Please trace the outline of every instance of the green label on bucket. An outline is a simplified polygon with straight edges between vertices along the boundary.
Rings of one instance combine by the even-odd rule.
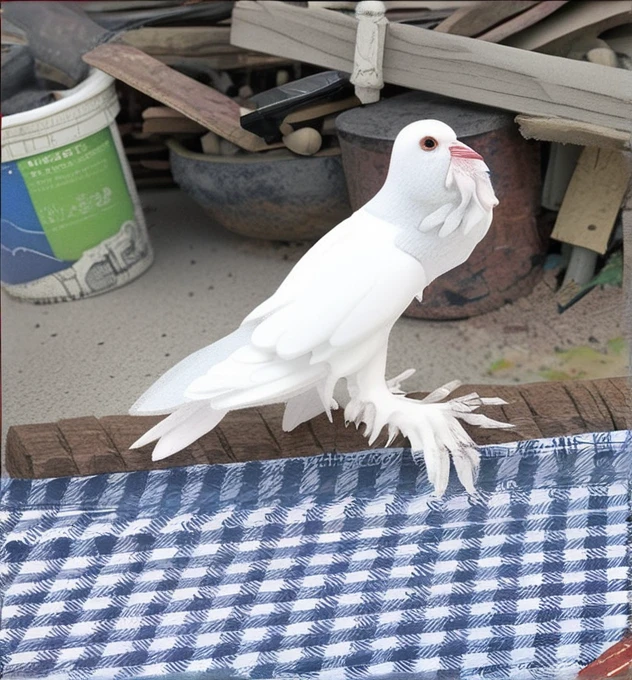
[[[84,252],[117,233],[125,221],[134,220],[134,208],[126,183],[111,131],[107,128],[82,140],[54,150],[19,160],[18,165],[38,217],[55,256],[61,260],[78,260]]]

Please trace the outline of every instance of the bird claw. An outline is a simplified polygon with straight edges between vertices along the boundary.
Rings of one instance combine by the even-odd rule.
[[[458,380],[454,380],[436,389],[420,401],[424,403],[436,403],[441,401],[463,384]]]
[[[395,395],[402,395],[406,393],[401,388],[401,383],[405,380],[411,377],[417,370],[412,368],[404,371],[395,377],[391,379],[386,382],[388,388],[391,393]]]
[[[420,401],[399,396],[392,392],[395,382],[411,375],[409,371],[386,383],[390,391],[373,400],[362,401],[356,396],[348,406],[345,415],[348,421],[366,424],[366,436],[370,438],[370,445],[376,440],[384,426],[388,426],[388,447],[400,432],[409,439],[413,458],[417,462],[423,457],[429,480],[434,487],[436,496],[441,497],[447,489],[451,459],[461,483],[469,494],[474,494],[480,458],[476,445],[463,427],[460,421],[480,427],[505,429],[512,428],[512,424],[494,420],[482,414],[473,412],[481,406],[505,404],[503,399],[481,397],[475,392],[443,402],[442,400],[460,385],[456,380],[439,388]]]

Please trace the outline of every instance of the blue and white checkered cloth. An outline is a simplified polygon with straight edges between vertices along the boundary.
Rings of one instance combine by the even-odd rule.
[[[4,534],[2,635],[5,678],[67,680],[170,677],[348,680],[419,678],[568,678],[623,636],[630,612],[631,497],[632,432],[613,432],[484,448],[478,499],[467,498],[455,481],[444,500],[433,499],[424,469],[414,464],[408,451],[391,450],[50,480],[4,480],[0,511]]]

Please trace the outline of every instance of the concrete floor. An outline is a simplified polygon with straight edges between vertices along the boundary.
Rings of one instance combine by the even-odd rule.
[[[39,307],[2,296],[2,321],[3,443],[9,426],[88,415],[124,414],[132,403],[161,374],[184,356],[232,331],[257,303],[273,292],[309,244],[284,245],[243,239],[209,223],[207,215],[190,199],[176,189],[144,192],[142,196],[155,253],[155,263],[147,273],[128,286],[88,300]],[[459,322],[430,322],[401,318],[391,335],[389,377],[413,366],[419,370],[404,386],[409,390],[431,389],[455,378],[471,383],[508,383],[568,377],[594,377],[624,375],[627,370],[621,320],[622,295],[620,289],[595,290],[561,316],[553,300],[553,273],[549,273],[530,297],[485,316]]]

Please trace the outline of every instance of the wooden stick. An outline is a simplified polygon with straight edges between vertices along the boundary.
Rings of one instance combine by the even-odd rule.
[[[520,14],[485,32],[477,36],[478,39],[485,40],[491,42],[498,42],[531,26],[542,20],[565,4],[569,0],[548,0],[538,3]]]
[[[251,151],[260,151],[268,148],[264,141],[257,136],[241,128],[239,121],[240,115],[239,105],[227,96],[172,69],[132,46],[121,44],[104,44],[85,54],[83,58],[90,65],[100,69],[166,105],[242,148]]]
[[[561,10],[552,14],[543,21],[512,37],[507,41],[510,45],[526,50],[543,50],[550,54],[566,55],[570,47],[579,37],[596,37],[604,31],[617,26],[627,24],[632,21],[632,3],[628,1],[612,0],[599,0],[599,2],[575,2],[569,3]]]
[[[465,36],[475,36],[485,31],[495,25],[538,4],[536,1],[505,0],[501,2],[487,1],[480,2],[473,6],[459,9],[439,24],[434,30],[436,31]]]

